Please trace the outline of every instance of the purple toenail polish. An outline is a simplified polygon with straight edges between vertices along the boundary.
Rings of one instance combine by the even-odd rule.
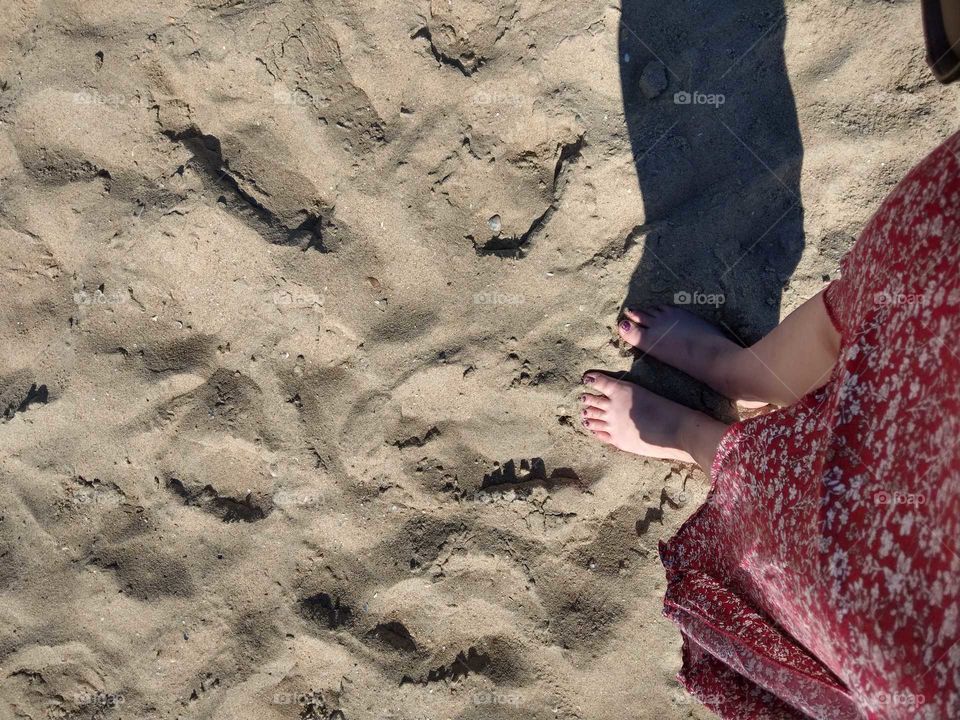
[[[593,376],[587,375],[586,374],[583,378],[583,382],[588,384],[593,382],[594,380]]]
[[[620,323],[620,328],[625,331],[629,331],[631,326],[629,320],[624,319]]]

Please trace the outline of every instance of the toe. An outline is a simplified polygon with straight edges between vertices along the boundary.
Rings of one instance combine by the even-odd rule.
[[[584,407],[593,407],[603,409],[609,408],[610,402],[609,398],[603,395],[592,394],[588,393],[581,396],[580,400]]]
[[[654,315],[645,310],[639,311],[630,308],[626,308],[623,313],[631,320],[644,327],[648,327],[655,319]]]
[[[609,396],[610,392],[617,387],[618,383],[617,381],[598,371],[590,371],[583,376],[583,382],[590,387],[597,390],[602,393]]]
[[[642,329],[637,321],[625,317],[620,320],[618,327],[618,332],[621,338],[630,345],[636,347],[640,345]]]
[[[610,434],[604,431],[598,430],[591,430],[591,434],[595,437],[601,441],[605,443],[609,443],[613,440]]]
[[[602,419],[594,418],[584,418],[582,421],[584,427],[592,431],[606,431],[608,428],[608,423]]]
[[[587,419],[603,419],[606,415],[606,410],[596,407],[587,406],[581,412],[581,417]]]
[[[624,308],[623,313],[626,317],[632,320],[637,323],[641,323],[640,314],[639,312],[631,308]]]

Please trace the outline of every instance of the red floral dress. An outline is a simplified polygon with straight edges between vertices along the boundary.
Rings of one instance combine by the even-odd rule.
[[[842,263],[842,275],[824,293],[828,311],[842,338],[839,359],[827,383],[791,406],[733,425],[721,441],[712,470],[713,482],[707,501],[660,550],[668,580],[664,614],[678,625],[685,641],[681,683],[723,719],[812,718],[833,720],[887,718],[960,719],[960,246],[960,132],[928,156],[892,192]]]

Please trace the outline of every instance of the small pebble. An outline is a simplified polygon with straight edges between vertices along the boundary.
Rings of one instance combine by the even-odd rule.
[[[651,99],[656,97],[663,93],[666,89],[668,85],[668,81],[665,68],[663,64],[657,61],[652,61],[645,66],[641,74],[639,85],[641,91],[646,98]]]
[[[499,234],[501,230],[502,224],[500,216],[498,214],[492,216],[488,221],[488,225],[493,232]]]

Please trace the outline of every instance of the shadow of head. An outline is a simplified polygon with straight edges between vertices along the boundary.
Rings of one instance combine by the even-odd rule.
[[[803,246],[803,213],[799,183],[803,152],[793,95],[785,67],[783,43],[787,20],[782,0],[746,0],[732,4],[685,0],[666,4],[623,0],[619,37],[621,79],[625,116],[646,218],[638,237],[644,249],[628,288],[625,307],[640,308],[657,303],[680,305],[714,322],[743,344],[755,342],[779,322],[781,292],[797,265]],[[661,375],[651,381],[662,387],[670,371],[635,362],[631,375]]]

